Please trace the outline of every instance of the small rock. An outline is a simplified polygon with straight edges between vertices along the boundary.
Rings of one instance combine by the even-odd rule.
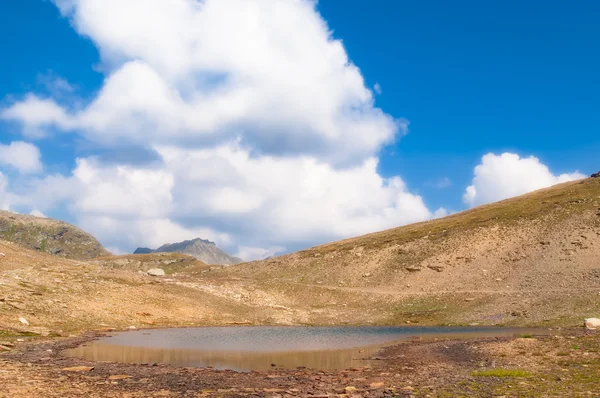
[[[471,302],[475,300],[475,298],[465,298],[464,301],[467,302]]]
[[[108,379],[112,381],[117,380],[122,380],[132,378],[132,376],[128,375],[113,375],[108,378]]]
[[[584,320],[584,327],[589,330],[595,330],[600,328],[600,319],[596,318],[588,318]]]
[[[421,267],[412,266],[409,266],[405,267],[406,270],[410,272],[416,272],[421,271]]]
[[[445,268],[445,266],[441,265],[428,265],[427,267],[438,272],[443,272],[443,271]]]
[[[93,370],[94,368],[95,367],[81,366],[77,366],[73,367],[63,368],[62,371],[73,372],[88,372]]]
[[[147,273],[148,275],[157,277],[161,276],[165,276],[165,271],[162,269],[158,268],[154,268],[147,271]]]
[[[384,382],[374,382],[370,384],[370,388],[373,389],[380,389],[384,387]]]
[[[26,326],[29,326],[29,323],[25,318],[21,317],[18,319],[20,323]]]
[[[3,346],[7,347],[11,347],[11,348],[15,346],[13,343],[8,342],[4,341],[0,341],[0,345]]]
[[[0,257],[5,257],[5,254],[4,253],[0,253]]]
[[[129,326],[128,328],[129,330],[133,330],[137,329],[136,326]]]
[[[11,349],[12,348],[2,345],[0,345],[0,351],[10,351]]]
[[[7,302],[8,305],[16,309],[23,310],[25,310],[25,305],[21,304],[22,303],[11,302]]]

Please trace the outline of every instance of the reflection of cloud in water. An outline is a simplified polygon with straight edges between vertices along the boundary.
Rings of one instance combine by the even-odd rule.
[[[451,327],[208,327],[204,328],[181,328],[145,330],[117,333],[86,345],[65,351],[65,355],[80,357],[90,360],[132,363],[160,363],[178,366],[201,367],[212,366],[218,369],[249,370],[264,370],[272,368],[271,364],[286,368],[304,367],[328,370],[371,365],[372,361],[362,360],[375,355],[382,347],[415,337],[434,338],[462,338],[516,336],[520,334],[547,334],[548,330],[516,328]]]
[[[373,346],[365,348],[344,350],[269,352],[245,352],[192,350],[186,349],[165,349],[116,346],[104,344],[92,344],[88,346],[81,346],[64,352],[69,356],[81,357],[89,360],[128,363],[158,363],[186,367],[204,367],[211,366],[217,369],[229,369],[241,371],[273,369],[272,363],[282,368],[291,369],[301,366],[316,369],[346,369],[352,367],[370,366],[372,362],[360,359],[367,358],[378,352],[381,346]]]

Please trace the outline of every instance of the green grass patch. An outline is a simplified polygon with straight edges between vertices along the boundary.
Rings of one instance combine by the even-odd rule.
[[[527,377],[531,377],[532,375],[531,373],[523,370],[515,369],[491,369],[487,370],[473,371],[470,375],[477,377],[522,377],[520,378]]]

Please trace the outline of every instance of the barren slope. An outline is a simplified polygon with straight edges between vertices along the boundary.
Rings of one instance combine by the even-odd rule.
[[[589,178],[560,185],[439,219],[384,231],[317,247],[281,257],[235,266],[221,272],[227,275],[261,281],[274,286],[291,286],[312,285],[314,289],[343,291],[380,297],[388,306],[375,299],[374,308],[382,315],[378,322],[405,320],[412,318],[448,322],[509,323],[538,323],[564,317],[575,319],[590,312],[600,315],[600,308],[595,303],[600,292],[600,178]]]
[[[600,179],[589,179],[562,185],[444,218],[334,243],[273,259],[224,268],[210,267],[180,254],[151,254],[103,257],[86,261],[65,259],[0,240],[0,292],[0,336],[5,331],[64,334],[95,328],[225,324],[234,323],[267,324],[393,324],[409,322],[427,324],[580,325],[583,317],[600,316],[598,301],[600,290]],[[156,267],[166,269],[168,277],[153,278],[140,271]],[[21,325],[20,317],[27,319],[30,325]]]

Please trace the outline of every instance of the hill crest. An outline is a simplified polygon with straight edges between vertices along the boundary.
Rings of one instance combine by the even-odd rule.
[[[199,238],[180,242],[164,244],[157,249],[141,248],[136,249],[135,254],[166,253],[180,253],[190,255],[203,262],[210,265],[230,265],[242,263],[242,260],[229,254],[218,248],[214,242]]]

